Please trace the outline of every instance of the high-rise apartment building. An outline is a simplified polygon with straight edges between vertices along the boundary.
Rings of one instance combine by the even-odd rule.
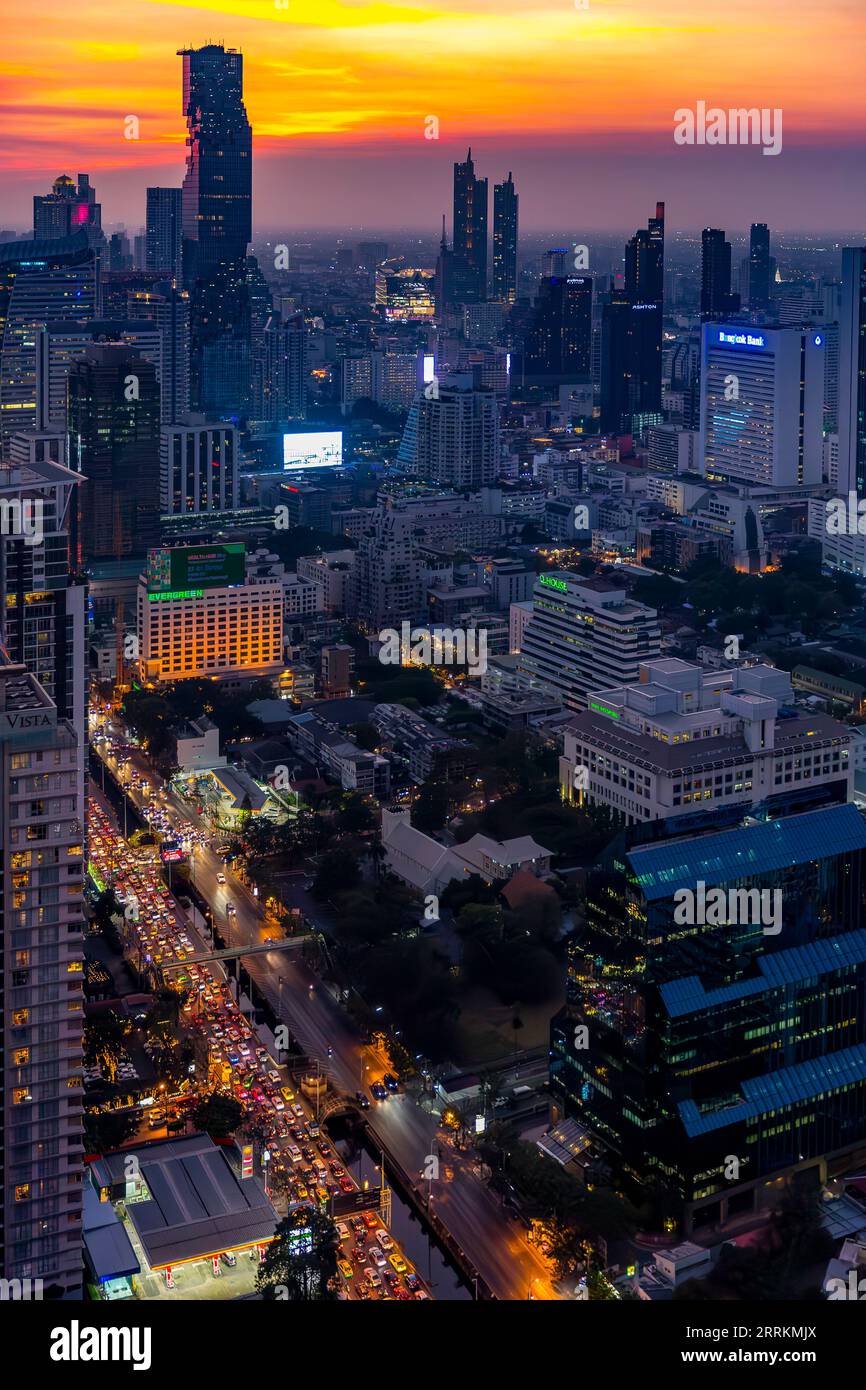
[[[296,313],[283,319],[278,312],[272,312],[262,332],[261,348],[254,375],[254,419],[276,423],[285,423],[306,418],[307,402],[309,337],[302,313]]]
[[[0,1268],[5,1279],[41,1279],[43,1291],[81,1297],[83,1136],[82,1077],[83,1003],[83,844],[85,807],[80,745],[72,724],[60,717],[54,701],[24,664],[11,662],[5,651],[0,654],[0,837],[2,861],[0,900],[0,960],[4,991],[2,1018],[2,1096],[0,1100],[0,1148],[3,1178],[0,1200]]]
[[[182,191],[184,282],[191,298],[191,398],[194,408],[220,416],[247,411],[251,370],[251,317],[246,258],[251,231],[252,135],[243,100],[243,59],[241,53],[211,43],[199,49],[183,50],[183,106],[187,124],[187,168]]]
[[[131,319],[93,319],[89,321],[49,321],[38,334],[36,363],[37,379],[37,423],[40,430],[66,429],[67,414],[68,380],[72,364],[92,347],[104,344],[121,345],[153,365],[160,384],[163,377],[163,340],[157,325],[148,317]]]
[[[440,379],[433,390],[421,392],[413,403],[406,427],[406,434],[412,441],[411,459],[406,466],[419,478],[448,487],[474,489],[493,482],[498,475],[500,446],[499,409],[495,392],[477,387],[471,374],[465,373]]]
[[[163,275],[169,281],[179,288],[182,282],[182,188],[152,186],[147,188],[146,219],[146,269]]]
[[[511,304],[516,300],[517,291],[518,198],[510,171],[505,181],[494,185],[493,206],[493,242],[491,296],[493,300]]]

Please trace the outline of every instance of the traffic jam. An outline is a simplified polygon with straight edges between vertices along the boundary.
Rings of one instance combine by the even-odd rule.
[[[266,1148],[265,1183],[270,1196],[274,1188],[284,1193],[290,1208],[298,1204],[316,1205],[328,1213],[333,1195],[357,1193],[358,1186],[287,1074],[281,1071],[232,995],[229,979],[222,963],[191,960],[206,949],[164,882],[155,849],[132,849],[121,835],[108,808],[93,794],[89,803],[89,873],[97,889],[110,887],[122,908],[126,925],[125,952],[145,970],[169,971],[167,979],[187,995],[181,1011],[182,1026],[192,1035],[198,1034],[207,1045],[209,1071],[208,1086],[232,1095],[255,1119]],[[429,1299],[430,1295],[374,1211],[366,1210],[336,1222],[340,1244],[338,1261],[343,1297],[394,1300]]]

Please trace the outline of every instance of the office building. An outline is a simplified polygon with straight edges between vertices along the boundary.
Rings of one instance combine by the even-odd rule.
[[[608,683],[602,673],[616,674],[610,685],[636,682],[641,664],[659,655],[660,629],[655,610],[630,599],[623,587],[599,578],[584,578],[565,570],[539,574],[533,594],[533,616],[522,631],[520,669],[529,684],[547,687],[560,694],[566,707],[576,710],[586,708],[591,692]]]
[[[82,229],[70,237],[0,244],[0,450],[5,450],[13,433],[37,427],[37,341],[40,331],[51,321],[96,318],[100,294],[99,259]]]
[[[796,1173],[818,1192],[838,1173],[855,1170],[866,1154],[866,935],[861,924],[866,865],[866,825],[850,803],[643,844],[623,833],[588,878],[585,925],[569,947],[567,1006],[552,1024],[550,1082],[556,1120],[574,1117],[624,1174],[633,1199],[662,1184],[683,1234],[707,1231],[778,1202],[779,1184]]]
[[[352,677],[354,669],[354,649],[347,643],[337,643],[322,647],[320,654],[320,690],[323,698],[334,699],[349,697],[352,692]]]
[[[123,345],[96,344],[71,363],[68,378],[68,426],[71,467],[86,479],[79,490],[79,547],[83,562],[142,554],[159,540],[160,494],[160,394],[155,367]]]
[[[701,287],[700,298],[700,314],[702,322],[711,322],[728,318],[740,308],[739,296],[731,292],[731,245],[725,239],[724,230],[708,228],[702,231]]]
[[[550,277],[542,279],[534,306],[532,322],[525,337],[523,367],[525,383],[558,386],[589,379],[591,372],[591,348],[593,280],[588,276]]]
[[[843,495],[852,489],[861,497],[866,496],[866,247],[847,247],[842,252],[842,284],[839,332],[838,428],[839,442],[838,486]]]
[[[823,459],[824,361],[825,335],[819,330],[752,328],[735,322],[705,323],[702,337],[700,454],[707,479],[772,485],[817,484],[822,481]]]
[[[236,427],[228,423],[207,421],[205,417],[191,415],[185,420],[162,428],[160,435],[160,505],[163,516],[231,510],[240,506],[238,434]]]
[[[184,282],[191,299],[191,401],[195,409],[221,417],[245,412],[249,403],[251,367],[251,313],[246,260],[251,234],[252,134],[243,100],[243,59],[240,53],[212,43],[198,49],[183,50],[183,106],[187,124],[187,168],[182,191]]]
[[[365,270],[369,273],[374,273],[378,266],[387,259],[389,248],[388,243],[380,241],[366,241],[358,244],[356,251],[356,262],[359,268]]]
[[[101,206],[96,201],[96,194],[87,174],[78,174],[76,182],[64,174],[55,180],[50,194],[33,196],[35,241],[67,238],[83,230],[92,245],[101,246],[105,243],[101,227]]]
[[[460,489],[476,489],[493,482],[498,475],[500,450],[499,409],[495,392],[476,387],[472,376],[467,373],[441,378],[434,393],[420,392],[412,406],[403,437],[408,448],[400,454],[406,465],[416,477],[438,485]]]
[[[488,180],[476,178],[470,147],[466,161],[454,163],[453,206],[453,251],[470,273],[465,289],[465,302],[483,302],[487,297],[487,254]]]
[[[515,302],[517,290],[518,198],[510,171],[506,180],[494,185],[493,206],[493,244],[491,294],[492,300],[510,304]]]
[[[599,683],[591,693],[587,707],[565,731],[560,770],[560,786],[565,800],[609,806],[626,825],[714,813],[720,808],[760,806],[766,814],[823,803],[848,801],[853,794],[852,730],[823,714],[795,710],[791,679],[787,673],[764,665],[708,671],[675,658],[642,662],[636,682],[607,689]]]
[[[146,219],[146,256],[145,267],[148,271],[157,272],[178,288],[182,282],[182,188],[153,186],[147,188]]]
[[[602,428],[613,432],[633,433],[644,429],[647,423],[661,422],[662,334],[664,279],[664,250],[665,206],[661,201],[656,206],[656,215],[628,241],[625,251],[625,274],[623,288],[609,290],[603,298],[601,312],[599,377]]]
[[[11,662],[5,651],[0,654],[0,827],[3,907],[0,934],[4,988],[2,1047],[3,1185],[0,1200],[0,1266],[5,1280],[42,1280],[43,1296],[82,1297],[83,1031],[83,838],[85,814],[82,752],[73,726],[59,715],[56,705],[27,666]]]

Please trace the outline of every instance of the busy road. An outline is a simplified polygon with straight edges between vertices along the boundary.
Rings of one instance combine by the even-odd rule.
[[[437,1118],[408,1095],[388,1093],[365,1111],[374,1140],[418,1181],[416,1185],[498,1299],[558,1299],[546,1261],[496,1195],[490,1191],[468,1159],[451,1149]],[[388,1064],[373,1047],[365,1046],[344,1010],[303,961],[276,951],[244,959],[244,966],[279,1018],[287,1023],[306,1054],[318,1058],[333,1087],[351,1097],[360,1092],[369,1101],[371,1085],[379,1087]],[[190,862],[196,888],[209,904],[221,933],[232,946],[265,942],[269,930],[261,904],[216,851],[217,837],[209,837],[202,821],[172,792],[162,788],[143,755],[133,749],[119,756],[104,742],[97,749],[128,790],[133,803],[144,810],[154,799],[164,811],[167,828],[190,847]]]

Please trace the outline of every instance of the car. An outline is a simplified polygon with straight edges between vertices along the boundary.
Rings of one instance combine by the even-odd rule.
[[[217,876],[217,883],[223,886],[226,882],[226,875],[222,872],[218,872],[216,878]]]
[[[288,1148],[289,1157],[290,1157],[293,1163],[298,1163],[302,1161],[302,1155],[300,1150],[295,1144],[291,1144]]]
[[[400,1087],[397,1078],[391,1073],[385,1073],[383,1077],[383,1082],[388,1091],[392,1093],[396,1093]]]
[[[374,1289],[378,1289],[381,1285],[381,1277],[377,1269],[373,1266],[369,1266],[364,1269],[363,1273],[369,1285]]]
[[[296,1097],[296,1093],[288,1086],[281,1086],[281,1092],[282,1096],[286,1102],[290,1103],[294,1101]]]
[[[370,1101],[367,1095],[361,1091],[357,1091],[355,1094],[356,1100],[362,1109],[366,1109],[370,1107]]]
[[[375,1213],[369,1210],[362,1213],[362,1219],[364,1224],[368,1230],[375,1228],[377,1224],[377,1217]]]
[[[397,1250],[389,1256],[389,1261],[393,1268],[398,1274],[402,1274],[406,1272],[408,1267],[401,1254]]]
[[[421,1288],[420,1280],[417,1274],[411,1271],[404,1274],[404,1283],[411,1292],[415,1293]]]
[[[369,1251],[370,1257],[373,1262],[378,1269],[383,1269],[387,1263],[385,1254],[381,1249],[376,1246],[371,1246]]]
[[[388,1098],[388,1092],[384,1086],[380,1083],[376,1082],[371,1085],[370,1089],[373,1096],[376,1100],[382,1101]]]
[[[338,1238],[341,1243],[347,1241],[350,1237],[350,1233],[348,1228],[344,1222],[338,1222],[336,1227]]]
[[[220,1261],[230,1268],[237,1266],[237,1256],[231,1251],[226,1251],[220,1253]]]
[[[341,1257],[337,1262],[339,1270],[345,1279],[350,1280],[354,1275],[354,1271],[349,1261]]]
[[[383,1229],[376,1231],[376,1238],[381,1248],[387,1252],[394,1249],[394,1243],[387,1231]]]
[[[345,1175],[339,1179],[339,1184],[344,1193],[350,1193],[354,1191],[354,1184],[352,1179]]]
[[[303,1107],[298,1103],[294,1103],[291,1108],[294,1115],[299,1119],[303,1119],[305,1114]]]
[[[226,913],[229,915],[233,915],[236,913],[236,909],[233,903],[229,899],[226,902]]]

